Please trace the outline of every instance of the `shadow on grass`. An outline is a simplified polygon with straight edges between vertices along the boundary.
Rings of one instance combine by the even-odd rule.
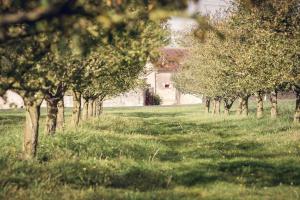
[[[200,134],[204,133],[207,134],[212,134],[224,138],[234,137],[238,135],[246,134],[250,131],[254,134],[273,134],[289,130],[292,125],[286,118],[283,123],[280,118],[273,120],[266,118],[259,120],[250,117],[248,118],[241,118],[227,119],[213,120],[209,122],[199,120],[199,122],[193,122],[178,118],[176,114],[172,113],[149,113],[135,112],[133,113],[128,113],[124,114],[124,117],[129,116],[126,121],[118,121],[118,118],[109,123],[104,121],[92,126],[99,131],[104,130],[108,130],[116,132],[118,134],[130,134],[135,133],[145,135],[171,135],[191,133]],[[131,122],[138,121],[138,125]]]
[[[75,161],[60,161],[47,165],[43,165],[35,163],[28,163],[24,162],[14,166],[8,171],[6,176],[2,176],[0,180],[0,187],[3,188],[7,186],[13,186],[17,188],[30,188],[35,184],[43,184],[51,181],[51,184],[58,186],[62,186],[67,185],[73,188],[95,187],[100,186],[115,188],[124,188],[142,191],[145,191],[165,188],[169,187],[170,179],[168,173],[145,165],[133,165],[129,163],[122,163],[122,168],[116,165],[107,166],[103,165],[99,165],[99,163],[94,163]]]
[[[24,163],[20,163],[7,171],[6,177],[2,175],[0,182],[0,187],[13,186],[17,188],[27,188],[34,187],[35,184],[43,184],[50,181],[56,186],[62,186],[67,185],[73,188],[85,188],[101,186],[111,188],[124,188],[142,191],[148,191],[168,188],[180,185],[185,186],[205,185],[217,182],[225,182],[250,186],[261,187],[270,187],[280,185],[300,185],[300,171],[299,162],[292,161],[273,164],[264,161],[254,160],[236,160],[234,161],[218,162],[214,164],[207,164],[201,163],[185,166],[181,166],[168,171],[162,170],[156,167],[139,163],[139,164],[124,163],[120,166],[116,165],[106,166],[95,163],[75,161],[62,161],[45,165],[33,163],[28,164]]]
[[[201,164],[195,165],[191,168],[187,167],[186,169],[180,169],[181,173],[175,177],[175,181],[179,184],[187,186],[200,185],[209,183],[217,181],[234,183],[237,184],[244,184],[248,186],[264,187],[268,187],[280,185],[300,185],[300,169],[299,162],[292,161],[284,163],[278,163],[274,164],[268,163],[264,161],[255,160],[251,161],[247,160],[241,160],[239,161],[233,161],[221,162],[214,164]]]
[[[16,125],[21,123],[19,122],[23,122],[25,119],[25,117],[24,116],[16,115],[3,115],[5,116],[0,116],[0,124],[6,125],[10,126],[8,125]]]
[[[118,118],[111,120],[109,124],[105,121],[101,121],[96,124],[90,124],[94,128],[100,131],[105,130],[113,131],[117,134],[131,134],[133,133],[145,135],[170,135],[190,133],[209,133],[218,135],[221,137],[229,137],[228,133],[230,132],[231,136],[238,132],[240,127],[238,123],[248,122],[244,119],[237,120],[234,122],[228,121],[224,121],[206,122],[204,123],[188,122],[174,119],[175,118],[169,117],[174,120],[166,120],[159,118],[139,120],[138,118],[130,118],[126,121],[118,120]],[[141,123],[136,124],[131,123],[136,120]],[[110,120],[109,118],[104,120]]]
[[[131,112],[129,113],[113,113],[116,115],[125,115],[127,117],[136,117],[145,119],[148,118],[166,118],[180,116],[182,116],[186,113],[182,112],[178,113],[174,112]]]
[[[271,134],[288,130],[290,125],[286,124],[278,124],[265,120],[261,123],[252,119],[221,120],[208,122],[180,121],[176,118],[179,114],[172,112],[153,113],[135,112],[122,115],[129,116],[128,120],[99,123],[86,127],[87,132],[81,133],[67,134],[42,141],[43,147],[40,147],[40,152],[43,162],[29,162],[11,161],[8,165],[6,159],[0,159],[0,188],[11,186],[18,188],[29,188],[41,185],[48,187],[70,186],[76,188],[87,188],[101,186],[111,188],[126,188],[135,190],[146,191],[156,190],[179,186],[191,186],[212,184],[218,182],[224,182],[259,187],[282,185],[300,185],[300,162],[291,156],[289,162],[284,154],[273,153],[263,148],[265,144],[257,142],[251,138],[247,141],[240,138],[240,134],[244,136],[251,130],[251,134]],[[8,124],[17,124],[24,117],[16,116],[0,117],[0,121],[8,120]],[[161,137],[153,137],[141,138],[137,135],[135,139],[118,135],[127,133],[159,136]],[[96,131],[111,130],[116,134],[107,134],[106,139]],[[126,158],[126,163],[119,163],[120,150],[122,150],[122,157]],[[156,150],[158,153],[153,162],[147,161],[149,156],[154,157]],[[110,158],[110,162],[99,160],[103,155]],[[138,123],[132,123],[133,118],[144,118]],[[205,134],[206,141],[201,141],[201,134]],[[57,153],[61,153],[55,158],[50,158]],[[268,158],[278,158],[272,161]],[[198,163],[200,158],[203,163]]]
[[[257,160],[240,160],[242,161],[237,161],[223,162],[219,163],[218,167],[218,171],[222,173],[221,176],[224,180],[231,182],[244,183],[248,185],[265,186],[273,186],[281,184],[292,185],[300,185],[300,167],[299,163],[292,160],[288,162],[272,163],[274,164],[263,161]]]
[[[214,159],[214,160],[226,158],[230,159],[235,158],[241,157],[246,158],[261,158],[276,157],[281,156],[276,153],[265,153],[264,146],[263,144],[251,141],[250,141],[229,140],[231,141],[218,141],[202,144],[195,148],[189,147],[191,148],[185,148],[189,150],[183,152],[184,157],[195,159]],[[280,155],[283,156],[284,154]]]

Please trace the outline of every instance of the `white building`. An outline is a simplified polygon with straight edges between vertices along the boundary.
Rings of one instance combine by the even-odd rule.
[[[151,93],[153,95],[158,95],[162,101],[161,105],[172,105],[195,104],[202,103],[202,99],[193,95],[187,94],[183,94],[176,89],[172,81],[172,75],[177,72],[177,70],[182,62],[187,53],[186,50],[179,48],[163,48],[162,51],[161,56],[156,63],[147,63],[146,68],[148,72],[145,78],[148,88],[144,90],[139,89],[119,96],[115,98],[108,100],[104,101],[104,107],[123,106],[138,106],[151,105],[151,100],[147,94],[147,93]]]
[[[16,93],[12,91],[7,91],[4,98],[0,97],[0,109],[18,108],[20,108],[24,107],[24,103],[22,97],[20,96]]]

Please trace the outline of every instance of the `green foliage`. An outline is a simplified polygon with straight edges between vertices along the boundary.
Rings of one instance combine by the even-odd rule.
[[[128,24],[134,27],[134,20],[144,20],[150,17],[161,20],[163,18],[170,16],[170,12],[177,10],[182,10],[186,8],[188,1],[186,0],[179,0],[173,1],[165,0],[143,1],[122,0],[114,1],[110,0],[98,2],[99,1],[83,0],[74,0],[70,1],[64,0],[59,1],[55,0],[43,0],[29,1],[31,0],[19,1],[6,0],[0,2],[0,40],[3,41],[14,38],[25,37],[29,35],[33,35],[39,32],[47,32],[55,30],[71,31],[74,28],[84,29],[95,36],[101,34],[99,28],[108,33],[115,28],[119,29]],[[108,35],[105,39],[109,39]]]
[[[91,83],[100,76],[96,72],[102,69],[104,61],[107,69],[113,69],[105,75],[114,76],[118,84],[116,88],[123,92],[131,88],[131,82],[136,79],[148,57],[153,54],[153,50],[164,44],[161,28],[154,22],[148,19],[150,9],[162,8],[167,10],[168,2],[152,1],[154,2],[108,1],[100,3],[92,1],[36,1],[32,2],[6,1],[0,3],[5,5],[0,13],[0,20],[1,28],[5,32],[4,39],[0,41],[1,69],[1,83],[0,87],[2,93],[9,89],[17,90],[19,93],[30,90],[32,97],[38,92],[54,95],[58,92],[57,86],[64,85],[64,90],[68,88],[82,92],[83,88],[108,83]],[[184,8],[185,0],[180,3],[176,4],[174,8]],[[98,61],[92,67],[89,60],[97,57]],[[122,80],[116,76],[129,78],[126,80]],[[116,68],[124,68],[118,72]]]
[[[184,42],[187,47],[190,47],[190,57],[186,62],[179,74],[174,77],[175,84],[184,92],[196,94],[203,94],[210,97],[220,97],[229,98],[253,94],[259,91],[268,92],[284,88],[282,85],[291,84],[297,85],[297,78],[299,70],[299,58],[298,54],[299,50],[299,0],[285,1],[268,0],[264,1],[250,1],[236,0],[228,11],[226,18],[221,21],[215,21],[211,20],[211,24],[226,37],[219,38],[217,34],[213,31],[207,31],[204,42],[197,41],[198,37],[194,35],[187,35]]]
[[[150,21],[146,23],[142,21],[135,24],[134,29],[130,29],[126,31],[114,33],[111,38],[111,42],[102,44],[102,46],[98,46],[90,53],[85,62],[86,68],[85,70],[88,77],[88,82],[87,87],[82,87],[83,95],[92,98],[100,96],[102,100],[105,97],[111,97],[128,91],[137,87],[140,81],[139,79],[143,72],[147,61],[151,57],[158,54],[158,49],[162,46],[166,44],[167,38],[167,30],[162,29],[160,25]]]
[[[156,105],[161,105],[162,101],[162,100],[159,95],[155,94],[153,96],[153,104]]]
[[[168,12],[174,9],[182,9],[186,7],[187,1],[178,1],[170,6],[170,1],[128,1],[124,0],[112,1],[92,1],[88,0],[60,1],[49,1],[45,0],[31,1],[14,1],[6,0],[0,2],[1,7],[0,12],[0,95],[3,96],[7,90],[13,90],[22,96],[27,109],[34,105],[38,110],[43,98],[53,107],[52,121],[55,121],[57,102],[62,99],[67,89],[79,94],[86,100],[94,100],[98,98],[102,101],[105,97],[117,95],[133,88],[139,84],[138,79],[142,72],[148,58],[154,55],[158,48],[166,43],[166,32],[161,28],[162,22],[150,20],[150,13],[160,8]],[[33,120],[28,114],[25,128],[28,140],[36,139],[37,132],[30,127],[37,127],[39,123],[39,115],[35,115]],[[25,142],[23,143],[29,145],[31,157],[35,155],[37,141]],[[37,124],[30,126],[30,121]],[[52,130],[55,130],[55,123],[53,123]]]
[[[183,92],[198,95],[204,94],[205,96],[212,97],[220,97],[229,98],[237,95],[237,91],[238,89],[236,84],[238,78],[237,73],[231,64],[228,63],[228,56],[230,50],[226,50],[228,46],[229,38],[223,39],[219,38],[213,31],[208,31],[204,43],[200,42],[197,37],[191,35],[187,35],[184,42],[186,46],[190,46],[189,51],[189,56],[186,60],[183,66],[178,73],[174,75],[173,79],[177,87]],[[220,25],[214,25],[221,30],[222,26]]]
[[[18,155],[21,151],[20,144],[23,138],[19,133],[22,128],[23,112],[7,110],[0,113],[1,138],[0,157],[0,196],[4,199],[23,199],[27,197],[31,199],[187,199],[247,199],[295,199],[300,191],[299,182],[299,125],[291,125],[289,117],[293,107],[291,101],[282,101],[278,104],[282,114],[279,119],[273,120],[267,117],[257,121],[253,115],[248,118],[213,116],[204,114],[204,107],[200,106],[124,108],[105,109],[102,118],[89,121],[76,129],[69,128],[52,137],[42,135],[37,159],[32,161],[21,161]],[[251,102],[251,111],[255,105]],[[41,120],[44,124],[44,114]]]

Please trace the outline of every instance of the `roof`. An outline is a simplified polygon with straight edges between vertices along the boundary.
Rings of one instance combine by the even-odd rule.
[[[162,49],[161,50],[161,55],[160,57],[155,64],[155,66],[158,70],[171,71],[176,71],[180,66],[183,62],[184,60],[187,56],[187,50],[183,48],[164,48]]]

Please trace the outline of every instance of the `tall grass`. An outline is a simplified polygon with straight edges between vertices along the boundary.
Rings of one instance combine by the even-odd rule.
[[[152,107],[136,108],[122,108],[106,109],[102,117],[86,122],[76,129],[69,127],[52,137],[43,135],[44,114],[42,118],[41,132],[37,159],[33,161],[24,161],[20,159],[22,139],[22,130],[24,118],[23,111],[19,110],[0,111],[0,199],[137,199],[300,199],[300,126],[292,123],[293,104],[289,101],[280,102],[280,115],[278,119],[273,120],[268,117],[268,104],[265,117],[259,120],[254,117],[254,104],[251,104],[251,116],[242,118],[232,115],[228,117],[222,116],[205,115],[203,106]]]

